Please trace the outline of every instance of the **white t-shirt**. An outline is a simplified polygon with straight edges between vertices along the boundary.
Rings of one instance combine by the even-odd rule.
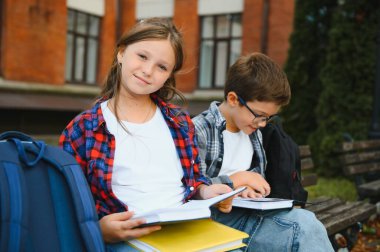
[[[142,124],[131,123],[123,121],[124,126],[132,133],[128,134],[117,121],[115,115],[108,109],[106,101],[101,104],[103,115],[107,125],[108,130],[115,136],[116,144],[112,176],[112,189],[117,198],[126,204],[129,209],[138,213],[168,207],[172,207],[181,205],[184,198],[184,187],[181,181],[183,176],[183,172],[172,136],[160,110],[157,108],[152,119]]]
[[[223,134],[224,152],[222,166],[219,175],[227,175],[229,176],[239,171],[245,171],[249,169],[251,164],[253,153],[253,149],[252,144],[249,138],[249,136],[242,131],[236,132],[231,132],[227,130],[223,130]]]

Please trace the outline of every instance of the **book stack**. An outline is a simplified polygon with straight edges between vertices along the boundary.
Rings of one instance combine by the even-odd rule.
[[[168,252],[192,252],[199,251],[203,252],[222,251],[226,251],[244,247],[243,239],[248,237],[248,234],[224,225],[209,219],[198,220],[178,223],[162,226],[162,229],[140,238],[128,241],[129,244],[138,249],[145,252],[155,251]]]

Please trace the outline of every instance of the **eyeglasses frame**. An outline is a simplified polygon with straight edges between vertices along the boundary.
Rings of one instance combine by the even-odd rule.
[[[254,117],[253,121],[254,121],[258,118],[262,118],[262,120],[261,121],[257,121],[260,122],[265,121],[267,123],[274,119],[277,115],[277,114],[267,117],[262,115],[259,115],[252,110],[247,104],[245,100],[239,96],[237,96],[238,99],[241,104],[246,107],[249,111]]]

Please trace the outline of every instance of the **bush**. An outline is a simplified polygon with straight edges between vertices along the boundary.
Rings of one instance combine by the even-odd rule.
[[[321,75],[322,90],[319,97],[315,116],[318,128],[313,132],[309,141],[316,159],[320,172],[325,175],[337,175],[341,173],[341,169],[336,162],[334,151],[348,135],[356,140],[362,140],[367,138],[371,118],[373,102],[373,90],[375,79],[376,34],[379,28],[378,18],[380,14],[379,1],[375,0],[367,1],[361,1],[347,0],[339,6],[334,14],[332,26],[329,32],[329,41],[327,50],[326,65],[322,68]]]
[[[307,1],[297,1],[294,22],[294,31],[290,39],[290,48],[285,68],[292,90],[292,97],[291,102],[284,110],[282,114],[285,120],[284,127],[287,132],[293,137],[298,144],[306,144],[308,137],[316,128],[317,124],[314,111],[322,88],[319,76],[321,68],[325,65],[325,58],[328,39],[328,34],[331,24],[332,13],[336,6],[336,1],[328,0],[311,0]]]

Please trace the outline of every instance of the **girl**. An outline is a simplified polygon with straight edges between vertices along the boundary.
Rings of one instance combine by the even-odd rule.
[[[60,145],[68,152],[75,156],[81,166],[91,188],[100,220],[100,225],[105,242],[112,243],[119,242],[139,237],[161,229],[157,226],[138,228],[144,222],[143,218],[131,220],[133,213],[181,205],[186,200],[192,197],[206,199],[232,190],[226,185],[209,185],[208,180],[199,173],[199,160],[197,147],[194,143],[194,127],[188,114],[168,102],[177,95],[181,100],[185,98],[175,89],[175,74],[181,69],[183,61],[182,37],[173,24],[164,19],[153,18],[140,22],[118,42],[113,61],[100,97],[92,109],[83,112],[70,122],[60,137]],[[227,212],[231,210],[231,199],[217,206],[222,211]],[[125,248],[124,242],[117,245]]]

